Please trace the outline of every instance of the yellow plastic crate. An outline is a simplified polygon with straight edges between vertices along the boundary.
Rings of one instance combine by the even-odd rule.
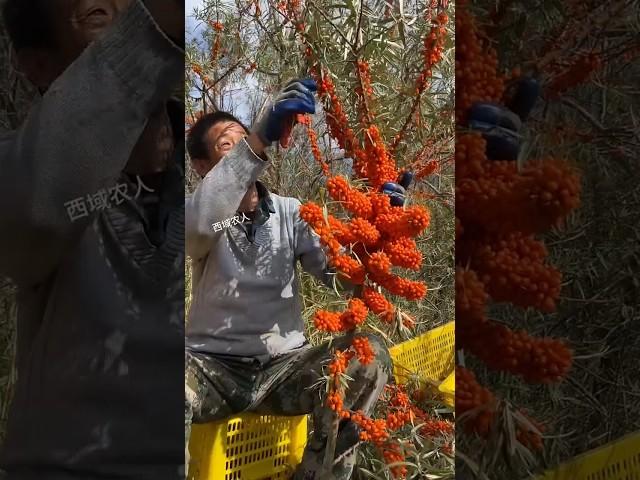
[[[447,377],[440,385],[438,388],[444,397],[445,401],[448,405],[455,405],[455,371],[452,371]]]
[[[301,460],[307,438],[307,416],[283,417],[249,414],[241,414],[224,421],[193,425],[189,445],[191,455],[188,480],[263,480],[267,478],[278,480],[288,478],[291,471]],[[398,383],[406,382],[408,370],[426,378],[442,380],[453,370],[454,338],[454,321],[416,338],[390,348]],[[444,382],[445,401],[452,406],[453,400],[451,385]]]
[[[598,448],[578,456],[574,459],[543,475],[538,477],[539,480],[640,480],[640,432],[636,432]]]
[[[189,445],[190,459],[188,480],[260,480],[268,478],[275,480],[289,478],[292,467],[300,463],[307,438],[307,416],[286,417],[250,414],[239,414],[227,420],[203,424],[193,424]]]
[[[455,393],[454,361],[455,357],[455,322],[449,322],[409,341],[404,342],[391,348],[390,352],[394,363],[394,373],[398,383],[406,383],[411,375],[415,374],[427,381],[441,382],[446,379],[440,392],[446,404],[453,406]]]

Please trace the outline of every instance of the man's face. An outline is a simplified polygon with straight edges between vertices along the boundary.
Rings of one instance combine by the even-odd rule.
[[[54,38],[49,47],[33,49],[26,49],[18,54],[20,65],[29,79],[43,92],[76,60],[89,45],[106,33],[122,13],[128,9],[133,0],[49,0],[51,4],[51,25]],[[126,170],[132,173],[141,174],[153,173],[164,170],[170,160],[170,156],[173,151],[173,136],[165,107],[162,105],[151,115],[134,149]]]
[[[64,58],[69,62],[67,66],[75,60],[89,44],[98,38],[112,25],[119,15],[129,7],[133,0],[56,0],[60,5],[54,20],[55,34],[59,41],[60,50]]]
[[[209,159],[193,159],[194,168],[199,175],[204,177],[242,138],[248,136],[242,126],[236,122],[230,121],[222,121],[213,125],[206,134],[205,141],[208,147],[209,155]]]
[[[49,48],[29,49],[19,55],[21,65],[27,75],[34,84],[42,89],[46,89],[63,71],[70,66],[91,43],[105,33],[123,11],[127,9],[133,0],[53,0],[51,10],[52,18],[50,19],[54,36],[54,40]]]

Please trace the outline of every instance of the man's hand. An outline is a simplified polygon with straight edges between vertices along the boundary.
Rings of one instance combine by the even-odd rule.
[[[410,172],[404,172],[399,179],[398,183],[392,182],[386,182],[381,189],[382,193],[389,195],[391,198],[391,205],[394,206],[403,207],[406,200],[406,191],[413,179],[413,174]]]
[[[492,103],[475,103],[471,108],[469,115],[469,128],[481,132],[487,144],[486,151],[488,159],[516,161],[520,152],[521,127],[533,108],[540,93],[539,83],[533,78],[527,77],[518,82],[515,94],[508,106]]]
[[[258,136],[265,147],[271,145],[275,142],[280,140],[286,128],[290,127],[292,119],[298,114],[315,114],[315,104],[314,93],[317,89],[316,82],[312,79],[293,80],[288,84],[253,127],[253,132]]]
[[[469,127],[473,130],[480,131],[486,142],[486,149],[487,157],[491,160],[509,160],[513,161],[517,159],[520,151],[520,138],[519,131],[521,127],[521,122],[518,116],[502,105],[494,103],[483,103],[479,102],[474,104],[471,108],[469,119]]]

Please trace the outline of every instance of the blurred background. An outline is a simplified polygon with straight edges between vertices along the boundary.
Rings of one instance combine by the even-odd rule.
[[[519,307],[507,301],[490,300],[488,315],[493,321],[536,338],[550,337],[564,341],[573,351],[573,364],[567,375],[546,385],[528,381],[503,369],[490,368],[471,351],[464,352],[464,364],[475,373],[478,381],[500,400],[494,422],[484,436],[469,432],[461,418],[457,430],[457,471],[466,478],[523,479],[630,433],[636,433],[636,453],[640,451],[640,386],[638,374],[640,366],[640,191],[637,179],[637,165],[640,154],[640,129],[637,121],[640,108],[640,37],[639,6],[637,1],[500,1],[473,0],[457,3],[458,15],[463,7],[472,19],[456,32],[458,52],[493,52],[498,61],[493,75],[507,82],[527,74],[540,80],[543,95],[526,123],[522,152],[517,161],[521,172],[538,159],[561,159],[577,171],[581,184],[580,205],[557,226],[535,236],[548,248],[547,266],[561,272],[561,289],[552,311]],[[542,426],[542,449],[522,447],[515,425],[518,411],[524,412]],[[457,95],[471,91],[475,80],[468,74],[463,85],[456,76]],[[594,468],[591,478],[621,478],[603,470],[604,464]],[[488,346],[507,356],[506,344],[496,341]],[[531,274],[529,278],[542,287],[542,279]],[[552,478],[588,478],[576,474]],[[516,268],[525,266],[526,259],[515,261]],[[621,463],[616,474],[626,474]],[[551,179],[563,185],[566,178]],[[464,61],[472,62],[470,53]]]

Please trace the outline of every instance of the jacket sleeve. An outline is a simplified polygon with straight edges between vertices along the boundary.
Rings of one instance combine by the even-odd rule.
[[[25,122],[18,131],[0,138],[0,269],[0,273],[12,277],[17,283],[36,284],[54,270],[63,255],[72,248],[72,240],[77,239],[93,219],[85,201],[88,195],[114,193],[115,184],[151,114],[169,98],[173,89],[183,77],[184,52],[164,34],[141,2],[135,0],[104,36],[92,43],[53,83],[44,95],[32,108]]]
[[[208,254],[213,244],[222,235],[223,230],[214,228],[214,224],[219,223],[234,216],[243,198],[249,189],[269,163],[256,155],[245,140],[243,139],[211,169],[196,189],[192,195],[186,197],[185,204],[185,219],[186,253],[196,261]]]
[[[299,260],[304,271],[312,275],[330,288],[334,287],[334,278],[336,275],[336,270],[329,265],[326,252],[320,241],[320,237],[300,216],[299,210],[301,205],[300,201],[296,199],[291,199],[293,211],[294,235],[295,257]],[[341,277],[340,284],[342,292],[354,292],[356,286],[345,279]]]

